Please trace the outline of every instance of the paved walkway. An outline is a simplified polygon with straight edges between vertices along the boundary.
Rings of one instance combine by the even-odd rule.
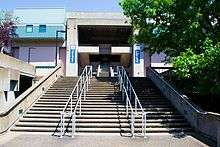
[[[207,144],[203,143],[195,138],[191,136],[185,135],[187,136],[175,136],[166,134],[156,135],[150,135],[146,138],[139,137],[133,138],[117,136],[110,135],[106,136],[96,135],[84,136],[86,135],[80,136],[76,136],[75,138],[65,137],[61,139],[57,137],[43,134],[23,134],[7,133],[7,134],[0,136],[0,147],[198,147],[215,146],[212,144]]]

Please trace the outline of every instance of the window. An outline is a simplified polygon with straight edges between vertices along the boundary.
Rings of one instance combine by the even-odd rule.
[[[18,80],[10,80],[10,91],[18,91]]]
[[[33,25],[26,25],[26,32],[28,33],[32,33],[33,31]]]
[[[44,33],[42,32],[46,32],[46,25],[40,25],[39,28],[39,32]]]

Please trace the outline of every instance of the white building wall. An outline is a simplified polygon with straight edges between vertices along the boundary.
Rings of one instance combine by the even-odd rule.
[[[95,54],[99,54],[99,47],[97,46],[79,46],[78,48],[78,52],[81,53],[88,53]]]
[[[111,50],[111,54],[119,54],[128,53],[132,53],[132,48],[130,47],[112,47]]]
[[[20,24],[41,24],[52,23],[57,24],[66,22],[65,21],[65,13],[66,15],[65,9],[61,8],[28,8],[24,9],[24,8],[19,9],[19,8],[14,10],[14,14],[15,16],[19,16],[19,20]]]

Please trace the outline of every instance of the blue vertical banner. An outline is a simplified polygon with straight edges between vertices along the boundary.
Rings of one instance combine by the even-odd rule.
[[[135,64],[140,64],[141,54],[140,45],[136,45],[134,46],[135,52],[134,51],[135,56]]]
[[[71,45],[70,48],[70,63],[76,63],[76,46],[75,45]]]
[[[135,64],[140,64],[140,59],[141,55],[140,50],[135,50]]]

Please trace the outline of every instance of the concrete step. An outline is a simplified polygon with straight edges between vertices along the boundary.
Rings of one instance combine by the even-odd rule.
[[[93,100],[87,99],[86,101],[81,101],[85,103],[85,102],[88,103],[100,103],[100,104],[104,103],[108,104],[112,103],[113,104],[117,104],[124,103],[124,101],[120,100]],[[45,98],[41,98],[37,101],[40,102],[68,102],[66,101],[70,98],[68,97],[66,98],[61,99]],[[165,99],[157,100],[159,99],[146,99],[139,101],[142,103],[149,102],[153,103],[153,102],[157,103],[158,102],[167,102],[167,100]],[[73,103],[74,102],[78,101],[78,99],[73,99]]]
[[[125,103],[124,102],[118,103],[113,102],[115,101],[109,102],[87,102],[86,100],[82,100],[82,105],[92,105],[96,106],[100,105],[101,107],[102,105],[109,106],[107,105],[111,106],[120,105],[118,106],[122,105],[125,106]],[[141,104],[144,105],[168,105],[171,103],[167,101],[161,101],[163,102],[158,101],[154,102],[156,101],[152,102],[146,101],[142,101]],[[60,105],[66,105],[66,102],[56,102],[58,101],[46,102],[38,101],[34,104],[41,105],[55,105],[53,104]],[[74,103],[75,102],[77,101],[73,101],[73,105]]]
[[[170,119],[182,118],[184,117],[178,114],[174,114],[170,115],[168,114],[166,115],[147,115],[147,119]],[[48,114],[27,114],[22,117],[27,118],[55,118],[60,119],[60,114],[56,114],[52,115]],[[97,115],[78,115],[77,118],[94,119],[103,119],[103,115],[95,114]],[[119,119],[123,118],[127,118],[127,116],[125,115],[105,115],[104,118],[106,119],[119,118]],[[135,117],[138,119],[141,119],[142,117],[143,116],[139,115]],[[67,118],[69,118],[68,116]]]
[[[97,115],[95,114],[102,115],[126,115],[126,112],[118,112],[117,110],[115,111],[109,111],[111,112],[107,111],[108,112],[104,111],[83,111],[82,110],[81,115],[87,114],[85,115]],[[56,111],[42,110],[38,111],[40,110],[31,110],[26,113],[28,114],[43,114],[41,115],[48,114],[60,114],[60,111]],[[148,115],[156,114],[159,115],[165,115],[178,114],[178,112],[176,111],[169,111],[163,112],[151,111],[146,112],[148,113]],[[140,113],[139,115],[141,115]]]
[[[110,109],[125,108],[125,106],[123,105],[116,105],[118,106],[114,105],[113,106],[103,105],[83,105],[80,107],[85,108],[87,108],[92,110],[93,109],[101,109],[99,110],[103,109],[104,110],[105,108]],[[36,104],[32,107],[36,107],[40,108],[38,107],[44,108],[42,107],[46,108],[44,107],[48,108],[55,107],[59,108],[63,108],[66,106],[64,105],[56,104],[46,105],[40,104]],[[156,108],[154,107],[159,108],[165,108],[172,107],[172,105],[156,105],[150,104],[152,105],[148,105],[144,108]],[[71,105],[67,106],[70,107],[70,106]]]
[[[96,123],[92,123],[88,122],[90,123],[76,123],[76,128],[130,128],[130,124],[128,123]],[[147,123],[146,126],[148,128],[171,128],[188,127],[190,126],[186,123],[162,123],[164,124],[158,123]],[[58,127],[58,123],[50,123],[32,122],[20,122],[16,124],[16,128],[17,126],[20,127],[54,127],[54,129],[57,125]],[[142,127],[142,123],[135,123],[135,128],[140,128]],[[67,126],[71,127],[73,125],[70,123],[65,123],[66,128]]]
[[[82,100],[82,112],[80,116],[77,110],[77,124],[76,128],[78,133],[131,133],[130,124],[130,116],[126,115],[125,101],[123,103],[121,92],[118,91],[119,89],[113,81],[117,81],[117,79],[107,78],[98,78],[100,79],[93,78],[86,96],[86,100]],[[60,113],[64,108],[68,100],[77,80],[70,77],[66,78],[59,78],[49,89],[26,113],[12,129],[12,131],[29,132],[54,132],[60,120]],[[147,133],[152,133],[191,131],[191,129],[184,117],[177,112],[177,111],[153,84],[147,77],[138,81],[134,80],[134,88],[136,91],[142,105],[147,113]],[[141,110],[138,108],[138,114],[135,118],[136,125],[135,126],[135,132],[141,132],[142,119]],[[73,109],[77,100],[78,99],[73,99]],[[70,117],[70,116],[66,116],[66,125]],[[70,111],[70,104],[69,104],[66,111]],[[70,131],[71,124],[67,131]],[[132,105],[135,102],[131,101]],[[72,95],[76,97],[76,94]],[[60,129],[58,126],[58,132]],[[148,92],[146,89],[147,86]]]
[[[117,122],[123,123],[127,123],[130,121],[127,118],[121,119],[122,118],[118,119],[119,118],[115,119],[103,119],[105,118],[99,119],[81,119],[77,118],[76,121],[76,123],[119,123]],[[21,118],[19,122],[37,122],[54,123],[59,123],[60,121],[60,119],[50,118]],[[179,118],[175,119],[147,119],[146,123],[160,123],[163,124],[161,123],[175,122],[173,123],[178,122],[184,122],[186,121],[182,118]],[[135,122],[140,123],[142,122],[142,120],[140,117],[139,119],[135,119]],[[69,120],[64,121],[67,122],[69,122]]]
[[[34,110],[32,111],[56,111],[60,112],[63,111],[63,108],[55,108],[57,107],[47,108],[43,107],[43,108],[36,107],[32,107],[30,110],[30,111]],[[144,109],[146,112],[151,111],[157,111],[161,112],[172,111],[176,111],[175,109],[171,107],[172,108],[144,108]],[[116,111],[117,112],[125,111],[125,108],[120,108],[116,110],[111,109],[107,109],[108,108],[104,109],[99,110],[105,112],[111,111],[114,112]],[[82,111],[96,111],[92,109],[82,108]],[[69,108],[68,106],[67,111],[70,111],[70,107]]]
[[[89,133],[129,133],[131,132],[130,128],[124,128],[126,129],[118,128],[76,128],[76,132]],[[188,132],[192,130],[191,128],[186,128],[180,127],[182,128],[147,128],[146,131],[148,133],[163,133],[180,132]],[[46,127],[41,128],[29,127],[16,127],[11,130],[11,131],[24,132],[50,132],[52,133],[57,130],[56,129],[57,128],[51,127],[44,128]],[[139,128],[134,130],[136,131],[135,132],[141,133],[143,129]],[[71,131],[70,127],[67,131],[67,132],[71,132]],[[60,128],[58,128],[57,131],[59,132],[60,130]]]

